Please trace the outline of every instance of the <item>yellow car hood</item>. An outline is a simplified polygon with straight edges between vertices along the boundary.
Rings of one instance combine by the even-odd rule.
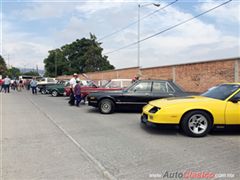
[[[161,99],[152,101],[149,102],[150,105],[158,107],[164,107],[174,105],[186,104],[191,103],[191,104],[194,103],[198,104],[199,103],[208,102],[206,103],[212,102],[221,101],[216,99],[200,96],[188,96],[186,97],[177,97]]]

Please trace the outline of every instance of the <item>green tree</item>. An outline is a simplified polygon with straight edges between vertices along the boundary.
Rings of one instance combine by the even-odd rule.
[[[7,67],[4,59],[0,54],[0,75],[6,75],[7,73]]]
[[[12,78],[18,78],[21,74],[20,69],[16,68],[17,67],[13,67],[7,70],[7,75]]]
[[[114,69],[114,66],[111,65],[107,59],[107,56],[103,56],[102,53],[103,49],[101,47],[101,43],[100,43],[96,41],[96,37],[94,35],[90,34],[90,39],[85,38],[79,39],[81,40],[78,39],[70,44],[67,44],[63,46],[59,49],[57,49],[49,51],[49,53],[48,57],[44,59],[45,69],[45,76],[67,75],[75,73],[81,73],[99,71]]]
[[[49,51],[49,54],[47,58],[45,60],[44,58],[45,68],[45,76],[53,77],[56,76],[60,75],[67,74],[67,73],[69,69],[68,63],[65,57],[64,56],[63,51],[62,53],[61,49],[57,49]]]
[[[107,61],[107,56],[102,56],[102,51],[104,50],[100,47],[101,43],[99,43],[96,41],[96,37],[94,35],[90,34],[90,44],[88,49],[86,49],[86,51],[83,57],[83,61],[85,66],[84,65],[83,72],[90,72],[107,70],[114,69],[114,66],[110,64],[108,60]]]
[[[34,71],[30,71],[25,73],[21,74],[23,75],[32,76],[40,76],[38,72]]]

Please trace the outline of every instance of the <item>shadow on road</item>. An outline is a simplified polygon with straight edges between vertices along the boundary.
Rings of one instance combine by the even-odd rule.
[[[145,131],[150,134],[157,135],[170,135],[174,136],[180,133],[179,128],[178,126],[171,126],[167,125],[161,126],[147,126],[146,124],[140,123],[140,127]]]
[[[112,115],[119,113],[128,114],[137,114],[141,115],[141,112],[137,111],[127,110],[116,110],[115,112],[108,115]],[[101,114],[99,110],[97,109],[99,108],[90,107],[89,108],[88,112],[91,113],[100,113]],[[109,114],[107,114],[105,114],[107,115]]]
[[[239,136],[240,134],[240,127],[235,127],[233,128],[217,129],[212,130],[210,133],[211,135],[216,136]]]
[[[145,125],[147,124],[140,123],[140,127],[145,131],[150,134],[163,135],[179,135],[186,136],[180,128],[179,126],[175,125],[168,125],[150,126]],[[240,128],[236,127],[237,128],[233,128],[217,129],[213,129],[209,134],[212,136],[239,136],[240,134]]]

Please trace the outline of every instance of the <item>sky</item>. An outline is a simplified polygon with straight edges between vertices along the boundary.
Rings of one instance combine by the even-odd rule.
[[[6,63],[16,67],[27,68],[35,68],[44,69],[44,65],[43,61],[48,55],[48,51],[55,49],[79,39],[85,37],[89,38],[90,33],[95,34],[99,42],[102,42],[103,54],[108,56],[108,61],[118,69],[138,66],[138,63],[142,67],[148,67],[168,65],[228,58],[236,57],[240,57],[240,0],[234,0],[204,15],[186,23],[145,40],[140,43],[140,61],[137,57],[138,51],[137,45],[138,37],[138,9],[140,13],[140,40],[144,39],[165,30],[221,4],[228,1],[218,0],[177,0],[158,0],[148,1],[134,0],[131,1],[123,0],[29,0],[1,0],[1,19],[0,28],[1,36],[0,53],[6,61]],[[134,45],[119,50],[117,50],[130,44]],[[153,3],[160,3],[159,7],[154,6]],[[130,24],[134,24],[123,30],[122,29]],[[121,31],[110,36],[109,35],[119,30]],[[166,6],[173,2],[172,6]]]

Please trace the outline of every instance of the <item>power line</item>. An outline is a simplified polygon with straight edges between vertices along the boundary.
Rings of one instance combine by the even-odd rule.
[[[124,27],[109,34],[104,36],[98,40],[100,41],[109,37],[113,36],[113,35],[118,33],[138,23],[138,19],[137,21],[135,21],[131,23],[126,26],[124,26]],[[142,17],[140,20],[142,20],[158,12],[159,11],[164,9],[167,8],[167,7],[172,5],[178,1],[179,0],[176,0],[172,2],[161,8],[159,8],[159,9],[152,12],[147,15]]]
[[[165,32],[175,28],[186,23],[195,19],[210,12],[214,10],[231,2],[233,0],[228,0],[230,1],[227,1],[206,11],[203,12],[193,17],[181,22],[166,29],[154,34],[142,39],[138,42],[138,41],[132,43],[117,49],[103,54],[107,55],[105,54],[111,54],[113,53],[121,50],[132,46],[149,39],[159,35],[160,34],[164,33]]]

